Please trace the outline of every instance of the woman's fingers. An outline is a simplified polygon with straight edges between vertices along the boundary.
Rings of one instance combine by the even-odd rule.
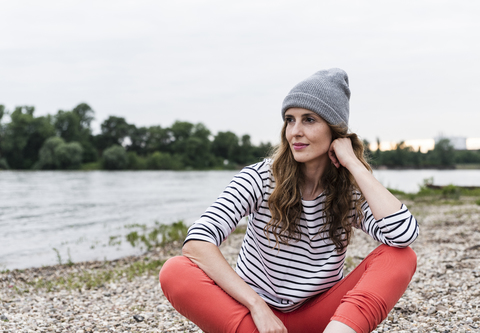
[[[281,321],[265,303],[255,309],[255,310],[251,311],[252,318],[257,328],[260,333],[288,333],[286,328]]]
[[[356,157],[353,151],[352,144],[350,138],[340,138],[333,141],[330,147],[329,156],[332,161],[337,168],[341,165],[346,167],[349,161],[355,161]]]

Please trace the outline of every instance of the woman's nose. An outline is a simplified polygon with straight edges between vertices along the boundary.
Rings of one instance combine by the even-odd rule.
[[[292,130],[292,135],[295,136],[302,136],[303,134],[303,128],[301,122],[295,122],[295,123]]]

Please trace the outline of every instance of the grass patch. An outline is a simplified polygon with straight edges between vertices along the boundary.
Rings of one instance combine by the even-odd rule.
[[[93,162],[89,163],[85,163],[80,166],[80,170],[85,171],[99,170],[103,170],[101,162]]]
[[[388,188],[389,191],[400,199],[406,199],[414,201],[416,203],[424,203],[436,205],[460,205],[464,204],[460,197],[480,197],[480,188],[471,187],[471,188],[452,185],[443,186],[440,188],[431,188],[433,181],[432,177],[427,179],[424,179],[423,184],[417,193],[405,193],[405,192]]]
[[[42,289],[48,292],[59,290],[86,290],[100,288],[110,282],[115,282],[124,279],[130,281],[138,276],[147,275],[157,275],[165,260],[154,260],[147,257],[144,258],[121,266],[121,267],[113,265],[106,261],[101,267],[85,269],[79,269],[78,267],[71,272],[66,273],[62,276],[55,276],[51,274],[41,274],[41,276],[31,281],[20,280],[12,288],[20,295],[31,291],[27,288],[34,289]],[[181,220],[170,225],[162,225],[156,222],[154,227],[149,229],[144,225],[128,225],[129,228],[138,228],[141,230],[133,231],[126,236],[127,240],[134,246],[141,244],[145,246],[149,249],[154,246],[165,246],[174,242],[183,242],[187,234],[188,228]],[[71,259],[70,254],[70,250],[68,248],[68,259],[65,264],[57,248],[53,248],[57,256],[57,261],[59,265],[66,266],[73,266],[74,264]],[[119,236],[111,236],[108,244],[120,244]],[[4,270],[0,273],[6,273],[11,272],[8,270]]]
[[[36,289],[44,289],[48,292],[54,291],[59,289],[72,290],[89,290],[103,287],[106,283],[113,282],[126,278],[129,282],[136,277],[146,274],[150,275],[157,274],[165,260],[150,260],[148,257],[132,263],[120,268],[116,268],[105,266],[105,268],[84,270],[79,273],[75,272],[69,273],[64,276],[48,279],[41,277],[26,283]],[[17,290],[17,294],[22,292]]]
[[[109,237],[109,241],[108,245],[111,246],[121,245],[121,240],[119,238],[121,237],[117,235],[118,236],[111,236]]]
[[[138,246],[145,247],[149,250],[153,247],[160,246],[164,246],[169,243],[178,242],[183,242],[188,232],[188,228],[181,219],[180,221],[167,225],[156,222],[153,228],[149,229],[144,225],[129,225],[128,228],[140,228],[141,230],[137,231],[133,231],[126,235],[126,240],[134,247]]]
[[[408,194],[402,191],[390,188],[387,188],[389,192],[390,192],[394,195],[405,195]]]
[[[480,164],[472,163],[468,163],[470,164],[457,164],[455,165],[455,169],[480,169]]]
[[[128,229],[139,228],[143,230],[146,230],[147,229],[147,225],[145,224],[141,224],[136,223],[132,224],[128,224],[124,226],[124,227]]]

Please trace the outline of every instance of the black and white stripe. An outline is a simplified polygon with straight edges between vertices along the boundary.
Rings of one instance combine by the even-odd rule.
[[[248,227],[237,262],[236,272],[269,304],[282,311],[291,311],[301,306],[302,303],[311,297],[327,290],[343,278],[343,268],[346,250],[338,254],[325,231],[319,233],[325,222],[324,204],[325,198],[323,194],[312,201],[302,201],[303,211],[300,221],[301,240],[274,249],[275,240],[273,235],[265,236],[264,227],[272,219],[268,206],[268,199],[275,185],[271,170],[271,160],[264,161],[245,168],[235,177],[216,201],[190,228],[185,242],[192,240],[200,240],[210,242],[219,246],[236,227],[238,223],[243,217],[248,216]],[[404,204],[398,212],[380,220],[375,220],[366,201],[362,206],[364,218],[359,227],[379,242],[396,247],[407,247],[418,237],[418,224]]]

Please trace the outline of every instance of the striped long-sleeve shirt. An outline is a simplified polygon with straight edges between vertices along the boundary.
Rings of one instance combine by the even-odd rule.
[[[320,232],[325,222],[324,207],[325,198],[323,194],[311,201],[302,200],[303,210],[300,220],[301,239],[297,241],[274,248],[275,240],[271,233],[268,239],[263,230],[272,217],[268,207],[268,199],[275,186],[275,181],[272,174],[270,159],[264,161],[244,168],[230,183],[219,197],[190,228],[185,242],[192,240],[200,240],[210,242],[219,246],[236,227],[238,223],[243,217],[248,216],[248,226],[237,261],[236,273],[261,296],[270,305],[284,312],[291,311],[301,306],[304,301],[329,289],[343,278],[343,269],[346,251],[338,252],[325,231]],[[397,213],[376,221],[366,201],[362,206],[364,217],[359,226],[364,231],[380,242],[394,247],[407,247],[418,237],[418,224],[404,204]]]

